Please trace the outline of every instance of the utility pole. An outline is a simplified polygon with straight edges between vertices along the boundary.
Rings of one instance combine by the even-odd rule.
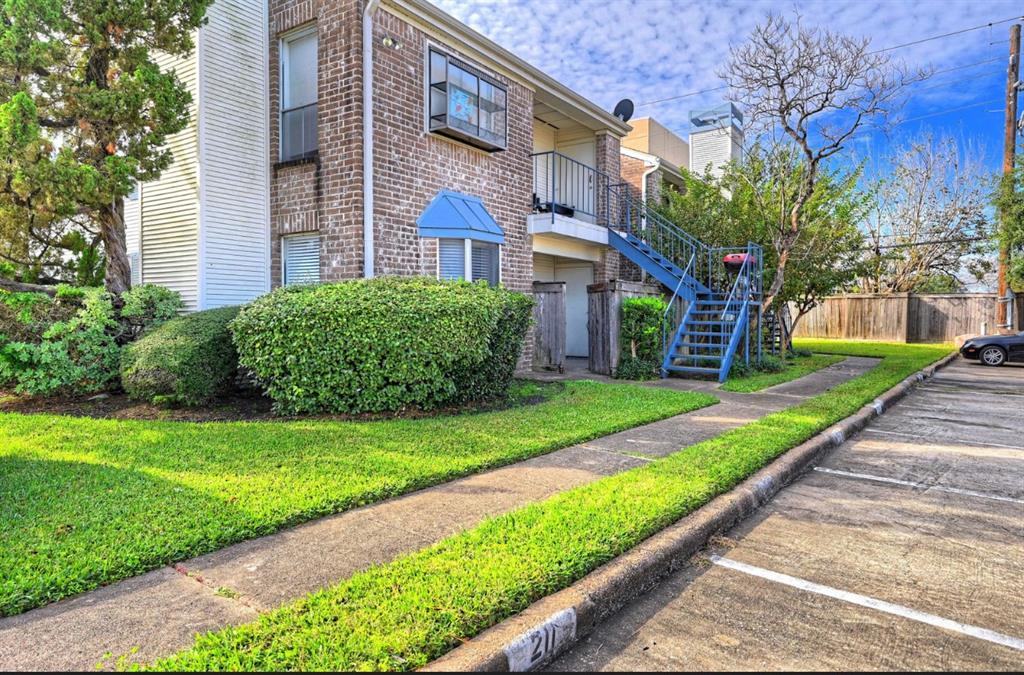
[[[1015,160],[1017,104],[1017,91],[1020,69],[1021,24],[1014,24],[1010,30],[1010,54],[1008,68],[1004,138],[1003,172],[1006,177],[1013,172]],[[1004,237],[1000,243],[998,266],[998,291],[996,321],[997,327],[1008,327],[1007,278],[1010,254],[1007,243]]]

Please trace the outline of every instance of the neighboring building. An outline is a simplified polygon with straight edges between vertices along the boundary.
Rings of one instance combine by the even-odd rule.
[[[743,131],[743,115],[734,103],[726,103],[711,109],[690,112],[690,154],[689,167],[694,173],[703,174],[709,167],[713,175],[718,176],[722,175],[722,167],[730,161],[741,159],[744,136]]]
[[[621,140],[621,173],[623,180],[630,185],[634,195],[647,203],[661,203],[664,197],[663,189],[683,189],[681,170],[689,169],[689,146],[685,140],[650,117],[631,121],[632,130]]]
[[[176,160],[158,181],[140,186],[137,197],[127,203],[128,239],[134,280],[161,284],[181,292],[190,310],[243,303],[283,284],[320,282],[390,274],[482,279],[529,293],[535,280],[565,282],[567,352],[575,357],[589,354],[587,285],[618,276],[620,255],[608,245],[608,228],[621,205],[614,187],[621,182],[619,142],[629,126],[423,0],[297,0],[219,0],[210,6],[208,24],[199,30],[195,54],[172,64],[193,95],[193,125],[169,141]],[[372,94],[372,115],[364,121],[365,94]],[[364,157],[371,157],[371,182],[364,182]],[[365,77],[372,77],[372,90],[364,92]]]

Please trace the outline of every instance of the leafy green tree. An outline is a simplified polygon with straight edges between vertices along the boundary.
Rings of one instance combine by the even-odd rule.
[[[163,72],[153,59],[156,52],[179,57],[192,52],[194,31],[202,24],[210,0],[3,0],[0,12],[0,229],[31,233],[31,229],[83,215],[95,224],[106,258],[105,282],[108,290],[118,296],[130,287],[130,271],[125,245],[124,200],[137,182],[153,180],[173,161],[165,142],[168,136],[184,129],[189,121],[188,106],[192,98],[173,72]]]
[[[796,311],[794,325],[826,296],[851,287],[861,270],[863,239],[859,227],[869,209],[872,197],[858,188],[861,170],[821,169],[813,191],[802,207],[803,224],[796,239],[780,235],[780,225],[789,221],[793,187],[803,180],[803,158],[798,148],[790,144],[767,147],[756,143],[740,162],[727,165],[721,176],[684,174],[685,187],[682,191],[666,190],[668,203],[658,207],[662,214],[711,246],[732,246],[751,241],[764,247],[764,280],[775,279],[781,255],[786,257],[787,272],[775,298],[776,308],[788,302]]]
[[[1008,272],[1008,282],[1014,293],[1024,293],[1024,145],[1017,151],[1015,170],[1002,178],[995,199],[1000,221],[998,232],[999,239],[1007,245],[1010,253]]]
[[[873,180],[876,199],[864,227],[869,245],[865,273],[860,281],[864,291],[876,293],[933,292],[960,291],[968,281],[980,281],[991,271],[992,225],[990,202],[992,176],[976,155],[955,138],[926,133],[895,149],[882,163],[879,176]]]

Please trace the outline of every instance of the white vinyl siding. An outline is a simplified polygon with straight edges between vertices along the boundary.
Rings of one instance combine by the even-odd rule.
[[[187,310],[199,309],[199,168],[198,127],[196,123],[199,99],[197,70],[198,50],[194,50],[188,58],[176,58],[161,54],[155,55],[154,60],[164,70],[174,70],[180,80],[193,97],[189,110],[192,121],[186,129],[168,138],[167,147],[172,153],[174,162],[162,172],[160,179],[142,186],[140,202],[142,282],[161,285],[180,293]]]
[[[203,247],[203,286],[202,308],[243,304],[270,290],[269,247],[269,140],[267,80],[268,23],[265,3],[248,0],[216,0],[207,12],[208,23],[202,30],[201,152],[202,198],[201,231]]]
[[[455,279],[466,278],[465,253],[465,240],[459,239],[439,239],[439,279]]]
[[[314,284],[320,282],[320,243],[318,234],[303,234],[282,237],[282,277],[285,285],[306,284]]]

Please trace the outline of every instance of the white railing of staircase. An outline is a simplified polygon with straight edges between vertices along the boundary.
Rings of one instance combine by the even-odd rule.
[[[696,250],[690,257],[689,261],[684,269],[684,272],[675,288],[671,297],[663,314],[661,323],[663,348],[663,356],[667,355],[667,350],[671,348],[668,344],[668,333],[667,329],[668,323],[668,315],[673,310],[676,301],[679,296],[679,292],[684,283],[688,283],[696,257]],[[673,336],[677,326],[673,325]],[[685,322],[685,316],[680,320]]]

